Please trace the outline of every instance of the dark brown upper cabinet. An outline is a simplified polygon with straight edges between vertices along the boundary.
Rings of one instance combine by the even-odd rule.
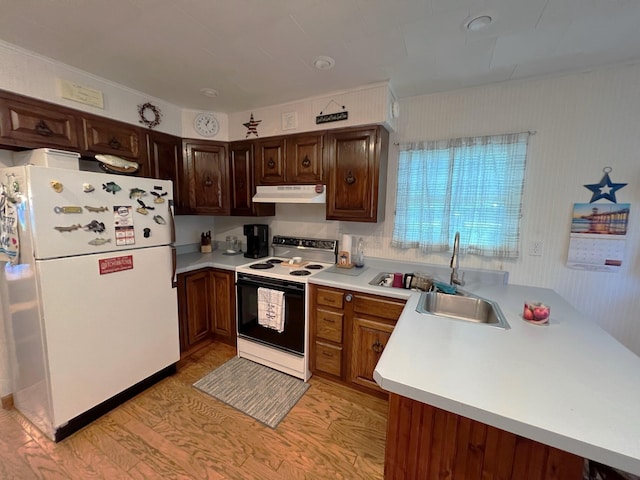
[[[229,189],[229,165],[227,153],[227,144],[222,142],[211,142],[192,140],[183,140],[183,172],[186,179],[185,183],[188,195],[188,207],[183,213],[218,215],[230,215]]]
[[[327,220],[334,220],[368,222],[377,222],[383,218],[386,193],[386,177],[389,133],[382,126],[369,126],[331,131],[327,132],[324,153],[325,169],[327,173],[327,203],[326,216]]]
[[[0,91],[0,143],[8,147],[37,148],[50,147],[78,151],[80,146],[79,134],[79,122],[73,110],[7,92]]]
[[[275,215],[275,204],[253,203],[252,199],[256,192],[255,183],[254,152],[254,143],[249,141],[242,141],[229,143],[230,194],[231,206],[231,216],[271,216]]]

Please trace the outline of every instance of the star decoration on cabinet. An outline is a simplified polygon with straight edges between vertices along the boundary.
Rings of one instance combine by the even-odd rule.
[[[250,134],[255,134],[256,137],[258,137],[257,127],[261,122],[261,120],[254,120],[253,112],[252,114],[251,112],[250,120],[249,122],[242,124],[248,129],[246,135],[245,139],[246,138],[248,138]]]
[[[604,175],[598,184],[588,184],[583,186],[593,192],[592,198],[589,203],[592,203],[600,199],[605,199],[617,204],[615,192],[628,184],[624,183],[612,183],[609,174],[612,169],[608,167],[603,168]]]

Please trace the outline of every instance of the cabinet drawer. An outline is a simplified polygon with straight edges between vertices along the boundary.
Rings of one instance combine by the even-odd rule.
[[[329,345],[320,342],[316,342],[315,355],[315,365],[317,370],[340,377],[342,374],[342,348],[337,346]]]
[[[316,303],[319,305],[323,305],[332,307],[337,308],[343,308],[344,293],[339,291],[330,290],[321,288],[318,288],[317,291]]]
[[[316,336],[320,338],[338,343],[342,343],[343,314],[325,310],[319,309],[318,308],[317,313]]]
[[[382,298],[367,297],[355,294],[354,297],[354,312],[355,312],[396,321],[399,317],[404,307],[405,302],[401,300],[395,300]]]

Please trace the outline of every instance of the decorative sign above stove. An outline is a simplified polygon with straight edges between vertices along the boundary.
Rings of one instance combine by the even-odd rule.
[[[327,105],[320,113],[316,118],[316,124],[321,124],[339,121],[346,120],[348,119],[348,112],[345,106],[339,104],[332,99]],[[325,114],[324,112],[332,103],[337,106],[342,108],[342,112],[333,113],[329,113]]]
[[[316,124],[321,124],[339,121],[346,120],[348,119],[348,111],[344,111],[336,113],[320,115],[316,116]]]

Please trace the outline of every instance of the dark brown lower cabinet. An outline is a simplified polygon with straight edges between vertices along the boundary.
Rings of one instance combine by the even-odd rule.
[[[470,419],[396,394],[390,394],[385,459],[385,480],[449,480],[582,480],[583,458],[572,454]]]
[[[206,268],[178,275],[178,296],[181,357],[185,357],[216,339],[232,345],[236,343],[235,318],[235,301],[234,278],[233,272],[219,269]]]
[[[310,285],[310,367],[313,374],[341,382],[354,388],[386,398],[386,393],[374,382],[373,372],[405,304],[403,300],[322,286]]]

